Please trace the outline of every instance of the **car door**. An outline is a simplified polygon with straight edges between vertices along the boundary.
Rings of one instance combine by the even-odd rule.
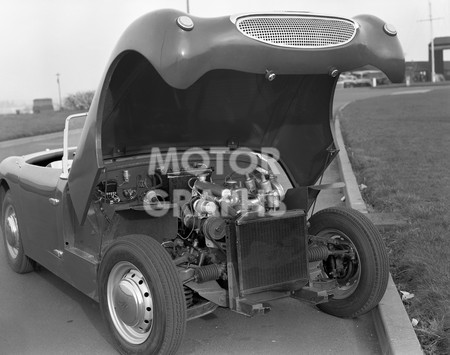
[[[67,181],[60,179],[61,169],[41,166],[33,164],[23,163],[20,176],[21,196],[19,203],[21,207],[20,224],[21,232],[23,235],[24,245],[27,255],[42,265],[53,271],[59,266],[59,262],[63,245],[63,237],[60,235],[62,219],[62,192]]]

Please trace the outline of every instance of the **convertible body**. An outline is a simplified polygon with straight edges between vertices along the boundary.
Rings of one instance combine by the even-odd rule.
[[[402,82],[404,73],[403,53],[394,29],[376,17],[363,14],[352,19],[301,12],[250,14],[210,19],[199,18],[174,10],[162,10],[140,17],[124,32],[111,57],[94,98],[77,147],[5,159],[0,165],[2,225],[8,261],[17,272],[28,272],[35,261],[99,302],[119,351],[126,353],[174,353],[181,342],[185,320],[202,316],[221,306],[248,315],[267,311],[270,299],[289,296],[317,303],[328,313],[346,317],[358,316],[374,307],[385,292],[388,272],[386,254],[376,229],[359,214],[338,209],[316,214],[308,222],[308,213],[321,188],[316,184],[337,153],[330,126],[333,97],[339,74],[371,64],[384,72],[392,82]]]

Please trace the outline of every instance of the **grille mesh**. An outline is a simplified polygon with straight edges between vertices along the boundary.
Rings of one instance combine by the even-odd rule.
[[[260,41],[274,45],[286,47],[303,48],[322,48],[342,45],[352,40],[356,33],[356,29],[354,23],[344,19],[320,17],[298,16],[252,16],[238,19],[236,25],[241,32],[247,36]]]

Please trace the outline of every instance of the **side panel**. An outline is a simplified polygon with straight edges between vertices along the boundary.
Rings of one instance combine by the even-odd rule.
[[[53,271],[59,267],[59,260],[54,251],[62,249],[62,239],[58,233],[57,219],[58,209],[62,207],[60,203],[62,198],[61,193],[57,188],[61,171],[57,169],[42,167],[30,164],[24,163],[21,168],[20,181],[20,199],[21,211],[20,217],[21,232],[26,240],[25,251],[30,257],[43,265]]]
[[[41,161],[59,154],[50,152],[43,152],[24,157],[9,157],[0,163],[0,180],[7,184],[12,194],[15,204],[24,245],[25,253],[50,271],[93,299],[97,301],[97,282],[96,278],[98,263],[92,255],[74,250],[68,242],[74,235],[72,220],[74,214],[70,199],[66,196],[67,190],[67,181],[59,178],[61,170],[25,163],[25,161]],[[92,229],[82,231],[92,238],[97,238],[100,246],[100,236],[92,236]],[[58,255],[52,252],[56,249],[63,253]],[[50,198],[55,199],[52,205]]]
[[[10,189],[13,193],[13,197],[20,196],[20,189],[18,175],[20,172],[20,164],[23,160],[23,158],[13,156],[5,159],[0,163],[0,183],[6,190],[6,187]],[[20,205],[20,199],[19,197],[16,206],[16,214],[20,215],[21,206]],[[3,200],[3,196],[0,196],[2,199],[0,202],[0,217]]]

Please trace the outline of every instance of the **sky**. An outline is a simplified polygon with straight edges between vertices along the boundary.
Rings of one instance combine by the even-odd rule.
[[[60,73],[61,94],[63,98],[69,94],[81,91],[97,89],[106,64],[119,37],[129,24],[145,13],[162,8],[173,8],[186,11],[187,0],[0,0],[0,102],[10,101],[31,103],[34,98],[51,97],[56,105],[58,101],[58,87],[55,74]],[[203,17],[213,17],[248,12],[284,10],[310,11],[347,17],[351,17],[361,14],[372,14],[395,26],[407,60],[428,60],[427,46],[430,41],[430,22],[420,21],[429,18],[429,1],[431,1],[433,16],[433,32],[435,37],[450,36],[450,0],[268,0],[251,1],[237,0],[216,1],[211,0],[189,0],[191,15]],[[445,52],[445,60],[450,60],[450,54]]]

